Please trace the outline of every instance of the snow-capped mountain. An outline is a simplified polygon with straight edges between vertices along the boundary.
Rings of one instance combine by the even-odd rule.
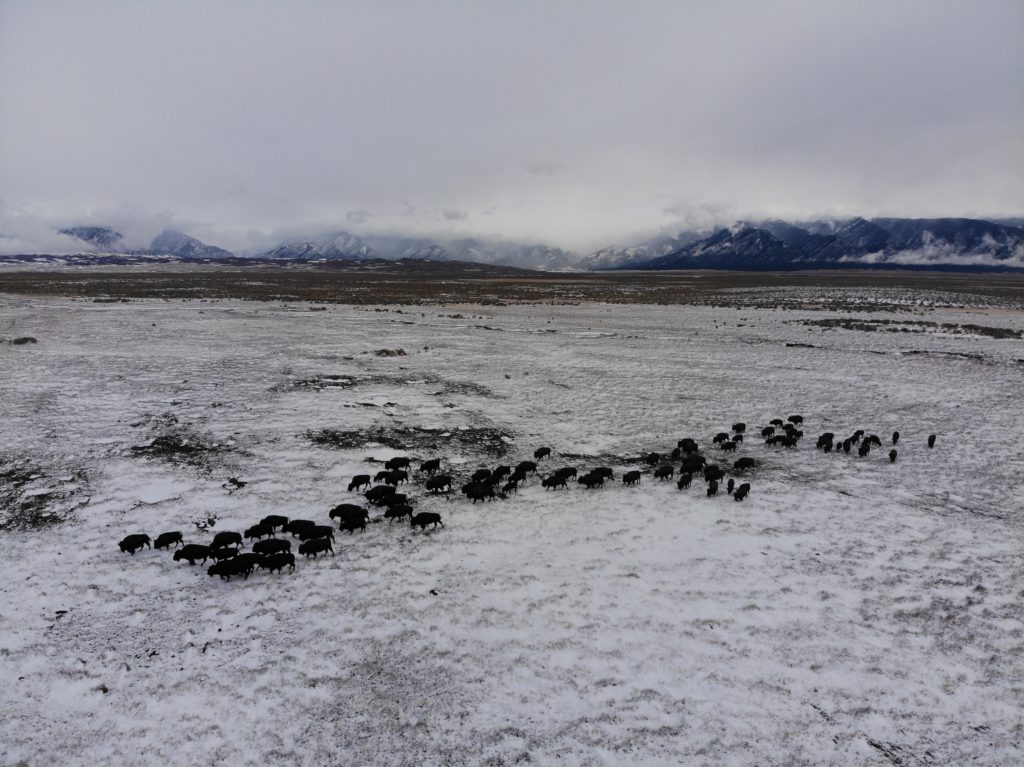
[[[579,268],[590,270],[599,270],[613,268],[624,268],[675,252],[707,235],[707,232],[684,231],[674,236],[659,236],[631,246],[614,246],[601,249],[581,259],[578,264]]]
[[[185,259],[218,259],[234,257],[231,252],[222,248],[206,244],[195,238],[176,230],[166,229],[157,236],[145,252],[152,255],[170,255]]]
[[[266,258],[283,259],[347,259],[360,260],[374,258],[373,250],[356,235],[343,231],[337,231],[319,237],[291,240],[259,255]]]
[[[662,256],[641,262],[615,266],[610,268],[665,269],[684,269],[701,268],[743,270],[829,268],[856,266],[899,267],[1024,269],[1024,229],[988,221],[962,218],[930,219],[880,218],[869,220],[860,217],[842,221],[818,221],[796,224],[772,220],[752,224],[742,222]]]

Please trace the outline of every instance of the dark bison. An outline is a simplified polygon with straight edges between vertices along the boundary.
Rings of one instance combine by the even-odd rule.
[[[801,424],[804,420],[802,415],[790,415],[787,420],[791,423],[796,424]]]
[[[588,489],[594,489],[592,488],[603,486],[605,480],[604,476],[589,473],[578,478],[578,483],[583,484]]]
[[[316,525],[315,521],[302,519],[293,519],[284,527],[283,531],[288,533],[295,537],[303,530],[307,529]]]
[[[738,444],[743,442],[744,440],[744,436],[741,432],[740,434],[735,434],[731,440]]]
[[[534,461],[522,461],[517,465],[516,470],[517,473],[536,473],[537,465]]]
[[[772,419],[769,423],[774,426],[777,427],[782,427],[783,423],[782,419],[776,418]]]
[[[252,548],[253,553],[263,556],[282,553],[291,551],[291,542],[286,539],[274,539],[262,540],[255,543]]]
[[[273,530],[284,527],[288,522],[288,517],[277,515],[267,515],[260,522],[260,524],[269,527]]]
[[[704,471],[704,478],[706,482],[712,482],[724,478],[725,474],[724,470],[716,464],[713,464],[706,467]]]
[[[367,474],[360,475],[355,475],[348,485],[348,491],[358,490],[360,488],[364,486],[369,486],[371,483],[371,477]]]
[[[698,448],[695,440],[691,438],[684,438],[678,441],[677,446],[679,448],[685,453],[689,453],[696,452]]]
[[[395,457],[385,462],[385,468],[389,470],[402,469],[408,467],[410,464],[410,459],[407,457]]]
[[[707,490],[707,496],[709,497],[717,495],[718,489],[718,484],[717,480],[711,480],[708,485]]]
[[[495,496],[494,486],[483,483],[471,483],[466,489],[465,495],[475,504],[478,501],[494,500]]]
[[[387,498],[395,494],[395,488],[388,485],[377,485],[368,490],[364,495],[371,504],[377,505],[381,505],[385,502]]]
[[[736,490],[733,495],[735,501],[740,501],[744,500],[749,493],[750,489],[750,483],[742,483]]]
[[[670,479],[674,476],[674,467],[670,464],[665,464],[658,467],[654,472],[654,477],[661,480]]]
[[[593,469],[590,473],[596,476],[601,476],[608,480],[614,480],[614,475],[612,469],[608,467],[598,467]]]
[[[408,516],[412,517],[413,510],[411,506],[407,504],[396,504],[398,505],[391,506],[385,511],[384,518],[393,521],[396,519],[401,519]]]
[[[308,540],[301,543],[299,547],[299,554],[303,555],[307,558],[312,557],[316,558],[321,553],[329,551],[334,555],[331,539],[327,538],[319,538]]]
[[[899,431],[894,431],[892,434],[892,443],[894,446],[898,443],[900,436],[900,435]]]
[[[682,470],[692,473],[701,471],[706,464],[706,458],[698,453],[689,454],[683,461],[682,466]]]
[[[512,468],[507,465],[502,465],[495,468],[492,472],[491,477],[494,482],[497,483],[503,478],[512,474]]]
[[[210,547],[214,549],[234,545],[242,548],[243,544],[242,534],[234,531],[223,531],[217,533],[214,537]]]
[[[430,460],[422,462],[418,471],[427,473],[432,475],[432,474],[440,469],[440,458],[435,458]]]
[[[746,422],[740,422],[732,425],[732,431],[735,433],[740,434],[745,432],[746,426]]]
[[[518,493],[518,480],[510,480],[502,486],[501,492],[504,494],[514,493]]]
[[[334,530],[333,526],[327,525],[315,525],[303,529],[298,532],[298,537],[300,541],[304,541],[321,538],[334,538]]]
[[[842,446],[844,453],[849,454],[851,450],[853,442],[851,438],[848,438],[843,441]]]
[[[407,471],[396,469],[388,472],[384,480],[386,484],[398,486],[397,485],[408,480],[408,475]]]
[[[440,514],[432,512],[421,512],[412,517],[410,523],[412,527],[419,527],[424,531],[427,525],[431,525],[435,528],[439,525],[443,528],[444,526],[441,520]]]
[[[480,468],[473,473],[471,480],[473,482],[484,482],[490,479],[492,474],[491,470],[488,468]]]
[[[773,435],[775,431],[775,426],[769,426],[762,429],[761,433],[762,437],[769,437]]]
[[[534,455],[534,460],[540,460],[551,455],[551,447],[542,447],[535,450]]]
[[[427,491],[434,492],[450,492],[452,489],[452,477],[449,475],[439,475],[428,478],[425,486]]]
[[[137,551],[147,546],[152,546],[151,540],[149,536],[145,534],[131,534],[123,538],[119,543],[119,547],[122,552],[126,552],[132,555]]]
[[[558,487],[567,488],[567,478],[556,474],[554,474],[543,479],[541,485],[546,489],[557,489]]]
[[[282,552],[261,557],[258,564],[260,568],[266,570],[271,573],[275,571],[282,572],[285,567],[289,567],[290,571],[295,571],[295,558],[293,554],[289,552]]]
[[[153,549],[170,548],[172,543],[176,546],[183,545],[182,533],[179,531],[173,531],[171,532],[164,532],[159,535],[153,544]]]
[[[897,458],[897,449],[891,449],[888,454],[891,463],[895,463]]]
[[[643,460],[650,466],[654,466],[658,464],[662,461],[662,457],[659,453],[655,452],[651,452],[643,456]]]
[[[245,539],[253,539],[251,538],[261,539],[265,537],[274,537],[274,531],[272,527],[265,525],[259,524],[251,527],[245,530],[244,535]]]
[[[936,435],[934,434],[929,435],[929,436],[927,440],[927,444],[929,448],[933,448],[936,440]]]
[[[563,467],[558,469],[554,472],[554,476],[562,477],[566,479],[571,478],[576,478],[578,473],[576,467]]]
[[[385,482],[390,475],[391,471],[387,469],[379,471],[373,476],[373,482]]]
[[[863,457],[867,456],[870,451],[871,444],[868,440],[863,441],[858,449],[858,453],[859,457]]]
[[[721,444],[721,449],[725,452],[735,452],[737,448],[737,445],[735,441],[726,441]]]
[[[385,498],[384,505],[389,507],[391,506],[404,504],[409,502],[409,497],[405,494],[400,494],[396,493]]]
[[[180,549],[176,551],[173,556],[173,561],[187,560],[190,565],[194,565],[197,559],[205,563],[208,558],[210,558],[211,552],[208,546],[196,544],[186,544]]]
[[[336,506],[328,513],[331,520],[337,519],[341,520],[356,519],[366,521],[369,517],[369,513],[364,507],[354,504],[344,503]]]
[[[732,494],[735,486],[735,481],[733,478],[729,478],[726,486],[727,494]]]
[[[628,486],[631,486],[639,484],[642,476],[642,472],[638,470],[632,470],[623,474],[623,483]]]
[[[690,487],[692,482],[692,474],[688,473],[681,473],[679,478],[677,482],[677,488],[680,490],[685,489]]]
[[[858,430],[855,431],[851,437],[853,444],[859,444],[860,439],[862,438],[865,433],[864,430]]]
[[[756,463],[754,459],[750,457],[741,457],[733,463],[733,469],[739,472],[756,467]]]
[[[366,520],[361,518],[348,518],[340,520],[339,530],[346,531],[353,535],[355,530],[365,531],[366,525]]]
[[[248,559],[234,558],[217,562],[208,569],[208,576],[219,575],[222,579],[229,580],[232,576],[242,575],[246,580],[254,569],[256,562]]]
[[[865,440],[873,444],[878,447],[882,446],[881,440],[877,434],[870,434]]]
[[[729,439],[729,434],[726,432],[719,432],[714,436],[713,440],[713,444],[721,444]]]
[[[234,547],[222,547],[220,548],[211,548],[210,553],[211,558],[218,562],[237,557],[239,553],[239,549]]]
[[[834,433],[830,432],[825,432],[817,438],[816,448],[820,449],[824,447],[826,444],[831,445],[834,441],[835,437]]]

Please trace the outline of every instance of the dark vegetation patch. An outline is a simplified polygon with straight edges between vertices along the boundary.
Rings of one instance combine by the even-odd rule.
[[[134,456],[149,459],[158,459],[208,470],[212,469],[216,457],[232,452],[233,448],[210,437],[197,433],[188,423],[180,423],[177,417],[169,411],[157,416],[150,415],[130,425],[136,427],[148,424],[155,435],[148,443],[131,447],[130,454]]]
[[[919,320],[904,320],[851,318],[826,318],[822,319],[793,321],[799,324],[830,329],[840,328],[867,332],[918,333],[939,332],[957,335],[981,336],[1002,339],[1024,339],[1024,331],[971,324],[941,323]]]
[[[306,432],[306,437],[318,446],[335,449],[356,449],[378,444],[395,450],[419,454],[429,451],[471,451],[482,452],[494,457],[504,456],[509,450],[513,435],[506,431],[494,428],[474,428],[445,430],[403,426],[383,426],[360,430],[323,429]]]
[[[492,389],[474,382],[449,380],[433,375],[417,375],[413,378],[393,375],[366,375],[320,374],[296,379],[285,384],[278,384],[272,387],[270,391],[280,391],[285,388],[308,389],[319,391],[327,389],[352,389],[364,386],[390,386],[401,387],[420,384],[440,387],[431,393],[436,396],[457,395],[477,396],[491,398],[500,398]]]
[[[81,470],[62,477],[60,471],[49,470],[28,460],[0,456],[0,529],[39,530],[62,523],[70,517],[76,509],[87,501],[85,473]]]

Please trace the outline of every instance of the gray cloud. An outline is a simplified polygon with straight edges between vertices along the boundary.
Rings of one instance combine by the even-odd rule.
[[[0,192],[8,201],[0,232],[23,242],[47,236],[39,222],[106,223],[144,232],[164,219],[222,246],[238,248],[292,227],[349,225],[415,234],[494,235],[585,249],[694,220],[730,217],[841,215],[1022,215],[1024,204],[1024,54],[1017,38],[1024,25],[1024,5],[1017,0],[867,2],[565,2],[293,2],[222,0],[207,3],[147,2],[34,3],[0,2]],[[443,211],[472,212],[468,218],[448,218]],[[119,211],[139,219],[106,219]]]
[[[468,217],[468,213],[459,210],[449,209],[445,209],[442,213],[443,219],[446,221],[457,221],[466,219]]]

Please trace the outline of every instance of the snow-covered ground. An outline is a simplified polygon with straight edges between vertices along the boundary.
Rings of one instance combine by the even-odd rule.
[[[718,764],[1012,765],[1023,762],[1024,526],[1024,341],[938,332],[892,333],[810,327],[792,321],[852,314],[684,306],[618,305],[390,308],[153,300],[119,304],[1,296],[0,337],[34,336],[38,344],[0,344],[0,755],[3,764],[193,765]],[[183,530],[186,541],[207,542],[216,530],[240,530],[270,513],[325,521],[333,504],[358,499],[346,482],[392,456],[438,457],[461,478],[480,465],[515,464],[543,444],[554,448],[550,466],[613,466],[617,482],[601,490],[544,491],[535,479],[509,499],[474,506],[459,494],[430,498],[413,482],[416,511],[440,511],[445,527],[425,533],[385,521],[337,538],[336,556],[298,562],[296,572],[221,581],[158,550],[123,555],[116,544],[127,533]],[[745,503],[646,477],[636,489],[617,481],[645,450],[667,451],[689,435],[715,460],[711,436],[740,420],[752,431],[735,456],[758,460]],[[818,433],[878,432],[885,446],[864,458],[814,450]],[[933,310],[913,319],[1024,329],[1019,311]],[[771,418],[804,414],[806,437],[796,450],[770,449],[754,436]],[[323,430],[352,433],[344,450],[310,438]],[[885,456],[893,430],[902,432],[895,465]],[[403,356],[375,356],[373,350],[401,348]],[[909,317],[872,310],[871,320]]]

